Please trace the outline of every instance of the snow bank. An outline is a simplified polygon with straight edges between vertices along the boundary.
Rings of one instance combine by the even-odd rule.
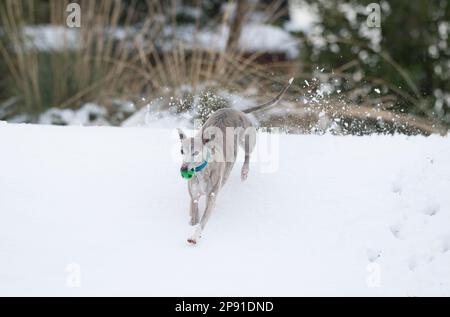
[[[60,125],[74,125],[79,126],[94,125],[96,126],[109,125],[109,123],[106,118],[107,118],[107,113],[106,109],[96,104],[91,103],[87,103],[77,110],[52,108],[40,115],[39,119],[39,123],[49,125],[53,124]]]
[[[23,32],[25,37],[28,39],[27,48],[32,48],[41,51],[61,51],[67,49],[73,50],[79,48],[81,44],[80,33],[78,29],[73,29],[62,26],[46,25],[38,25],[36,26],[29,26],[25,27]]]
[[[248,52],[256,52],[285,53],[287,57],[293,59],[299,56],[299,41],[288,32],[281,28],[270,25],[255,23],[250,23],[243,26],[242,32],[239,41],[239,49]],[[175,34],[176,42],[181,42],[186,47],[199,47],[207,50],[220,52],[225,50],[229,34],[229,26],[223,26],[214,31],[208,30],[201,30],[196,33],[195,26],[187,25],[177,28]],[[164,45],[166,50],[172,49],[174,43],[169,40]],[[165,35],[170,39],[172,36],[172,28],[165,29],[170,33]]]
[[[297,295],[399,295],[403,296],[450,295],[450,142],[448,138],[395,136],[351,137],[280,135],[276,136],[278,168],[272,173],[259,173],[259,162],[252,163],[248,182],[240,183],[238,164],[218,199],[218,204],[199,244],[195,248],[187,245],[186,240],[192,229],[188,224],[188,196],[185,183],[179,175],[176,154],[179,150],[176,132],[165,129],[129,129],[98,127],[61,127],[2,124],[0,128],[0,255],[0,295],[57,295],[68,296],[91,295],[250,295],[254,296]]]
[[[270,25],[252,23],[244,26],[242,32],[239,44],[241,50],[249,52],[259,52],[284,53],[290,58],[295,58],[299,56],[298,41],[291,34],[281,28]],[[229,34],[229,29],[227,26],[219,28],[215,31],[207,30],[201,30],[197,32],[194,25],[181,25],[176,28],[174,35],[172,27],[165,27],[161,45],[164,50],[172,50],[174,46],[181,42],[187,48],[199,48],[219,52],[225,49]],[[30,27],[30,26],[24,28],[24,34],[28,40],[27,47],[36,49],[40,51],[60,51],[68,49],[72,50],[81,48],[82,42],[80,30],[66,28],[62,26],[44,25]],[[130,44],[134,45],[138,42],[145,47],[147,40],[143,36],[136,38],[138,32],[137,28],[130,27],[124,28],[118,27],[110,30],[106,29],[103,31],[105,36],[111,36],[116,40],[130,41]]]

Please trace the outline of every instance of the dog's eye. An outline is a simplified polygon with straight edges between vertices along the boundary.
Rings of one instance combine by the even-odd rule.
[[[184,151],[185,150],[181,149],[181,154],[184,155]]]
[[[199,151],[196,151],[192,154],[195,156],[197,156],[199,153]]]

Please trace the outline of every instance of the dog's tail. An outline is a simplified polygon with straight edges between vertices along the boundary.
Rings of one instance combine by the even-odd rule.
[[[291,78],[288,83],[276,97],[270,101],[261,105],[256,106],[245,110],[243,112],[248,114],[249,113],[273,106],[277,104],[279,102],[290,87],[294,80],[294,78]]]

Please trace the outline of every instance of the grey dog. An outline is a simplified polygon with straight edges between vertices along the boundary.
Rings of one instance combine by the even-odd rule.
[[[256,144],[256,131],[246,114],[273,106],[280,101],[293,82],[293,77],[288,83],[274,99],[264,104],[242,111],[228,108],[219,110],[213,113],[194,137],[189,137],[179,128],[178,132],[181,143],[181,153],[183,157],[183,163],[180,170],[183,176],[188,179],[188,188],[191,199],[190,208],[190,225],[197,226],[192,236],[187,239],[190,244],[196,244],[200,238],[203,230],[213,210],[219,190],[223,187],[235,163],[238,151],[238,145],[245,150],[245,160],[241,172],[242,182],[248,178],[250,156]],[[206,207],[201,220],[199,216],[199,200],[202,196],[206,196]]]

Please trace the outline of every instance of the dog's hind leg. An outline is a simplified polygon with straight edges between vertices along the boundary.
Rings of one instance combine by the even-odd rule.
[[[244,163],[241,170],[241,180],[244,181],[247,179],[249,171],[250,156],[255,146],[255,140],[254,136],[248,135],[247,132],[244,136],[244,140],[241,145],[244,149],[245,153],[245,158]]]
[[[244,181],[247,179],[249,171],[249,168],[250,154],[248,150],[248,146],[246,143],[245,148],[245,158],[244,163],[241,170],[241,180]]]

